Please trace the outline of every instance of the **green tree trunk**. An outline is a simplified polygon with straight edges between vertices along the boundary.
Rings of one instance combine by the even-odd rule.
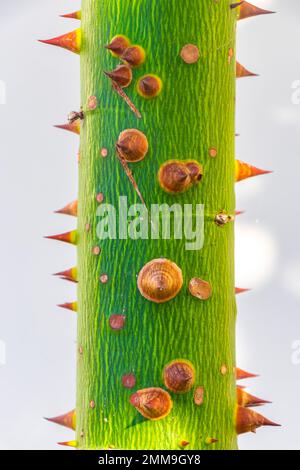
[[[233,222],[219,228],[213,218],[221,211],[232,215],[235,209],[234,176],[235,57],[230,57],[235,48],[236,11],[231,9],[229,0],[82,0],[81,92],[82,106],[86,109],[89,97],[95,95],[98,101],[98,109],[87,113],[81,127],[78,221],[78,325],[77,400],[76,406],[78,447],[82,449],[103,449],[113,446],[118,449],[179,449],[183,441],[189,442],[187,449],[236,449],[235,412],[236,408],[235,357],[235,327],[236,311],[234,289],[234,249]],[[137,196],[116,155],[115,146],[120,132],[131,127],[144,132],[149,142],[149,152],[143,161],[130,165],[148,208],[154,203],[203,203],[205,212],[204,247],[197,251],[187,251],[184,240],[98,240],[96,231],[98,220],[96,195],[102,192],[105,202],[118,207],[118,196],[127,196],[129,205],[138,202]],[[164,387],[162,372],[165,365],[175,359],[187,359],[194,365],[196,375],[195,388],[186,394],[172,394],[173,409],[166,418],[156,421],[144,419],[130,403],[131,393],[147,387]],[[156,304],[142,297],[137,287],[137,276],[142,267],[153,258],[167,257],[181,267],[184,283],[181,292],[168,303]],[[113,89],[110,81],[102,72],[114,69],[119,62],[104,46],[117,34],[124,34],[147,51],[143,66],[133,70],[134,80],[126,92],[142,115],[140,120]],[[169,159],[196,160],[203,165],[204,174],[201,182],[186,192],[175,196],[164,192],[158,184],[157,173],[161,165]],[[164,84],[161,94],[153,100],[146,100],[136,92],[136,81],[146,73],[158,74]],[[200,300],[190,295],[188,285],[192,277],[199,277],[211,283],[213,295],[207,300]],[[200,59],[194,64],[186,64],[179,55],[185,44],[196,44],[200,52]],[[125,328],[117,332],[109,327],[109,317],[113,314],[124,314],[126,318]],[[122,376],[129,373],[136,375],[136,386],[130,390],[122,386]],[[204,386],[204,400],[201,406],[195,405],[193,394],[196,386]],[[108,149],[107,158],[101,158],[101,149]],[[214,438],[219,441],[209,446],[207,438]],[[97,245],[102,249],[98,256],[92,249]],[[212,148],[217,149],[216,157],[209,155]],[[107,274],[106,282],[99,281],[102,274]]]

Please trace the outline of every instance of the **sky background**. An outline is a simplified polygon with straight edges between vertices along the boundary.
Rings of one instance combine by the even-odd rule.
[[[55,36],[79,26],[77,22],[58,18],[59,14],[80,9],[80,2],[76,0],[1,0],[0,31],[0,212],[1,216],[0,273],[1,279],[0,346],[0,449],[57,449],[56,442],[73,439],[73,432],[42,420],[43,416],[54,416],[74,408],[75,399],[76,316],[57,308],[56,304],[76,299],[75,286],[50,275],[76,263],[74,248],[46,241],[42,235],[62,232],[75,228],[76,220],[51,213],[76,198],[78,137],[52,128],[52,124],[65,122],[67,113],[73,109],[79,109],[79,60],[75,55],[40,44],[35,39]],[[268,417],[282,424],[282,428],[265,428],[239,438],[239,449],[300,449],[300,277],[299,158],[300,94],[300,59],[298,48],[300,41],[300,1],[256,0],[257,5],[277,11],[277,15],[270,15],[242,21],[238,24],[237,57],[240,62],[261,76],[239,80],[237,85],[236,144],[236,157],[260,167],[274,170],[274,174],[239,183],[236,188],[237,208],[247,212],[236,221],[236,285],[254,289],[238,297],[237,347],[237,363],[239,367],[257,373],[261,376],[243,383],[249,385],[249,392],[274,402],[258,410]]]

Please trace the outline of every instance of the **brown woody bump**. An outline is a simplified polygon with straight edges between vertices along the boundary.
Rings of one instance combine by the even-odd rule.
[[[94,246],[92,249],[92,253],[97,256],[98,255],[100,254],[101,250],[102,249],[98,246]]]
[[[109,324],[112,330],[121,330],[124,328],[126,319],[126,316],[121,314],[112,314],[109,319]]]
[[[122,64],[123,65],[118,65],[113,71],[109,72],[104,72],[106,76],[107,76],[114,82],[118,84],[121,88],[125,88],[129,86],[131,84],[133,76],[132,75],[132,71],[130,67],[126,65]]]
[[[135,387],[136,383],[136,378],[134,374],[133,373],[129,373],[122,376],[122,385],[126,388],[131,389]]]
[[[190,64],[196,63],[199,59],[200,55],[199,49],[196,45],[192,44],[186,44],[181,50],[180,55],[182,59],[185,63]]]
[[[103,193],[99,193],[96,195],[96,199],[98,203],[102,203],[104,199],[104,197]]]
[[[217,153],[217,149],[216,147],[212,147],[209,149],[209,153],[210,157],[214,158],[216,157],[218,152]]]
[[[182,287],[183,282],[182,271],[174,262],[164,258],[158,258],[150,261],[142,268],[138,276],[137,285],[142,296],[148,300],[157,303],[162,303],[171,300],[178,294]]]
[[[186,393],[191,390],[194,384],[195,380],[195,371],[194,367],[191,362],[184,360],[178,359],[180,360],[174,360],[165,366],[163,373],[163,379],[166,387],[175,393]]]
[[[147,99],[151,99],[157,97],[160,93],[162,89],[162,81],[158,76],[151,74],[147,74],[140,78],[137,85],[137,90],[139,94],[143,97]]]
[[[227,368],[226,364],[222,364],[220,370],[220,371],[223,376],[227,375],[228,371],[228,366]]]
[[[203,170],[202,165],[195,161],[170,160],[161,165],[158,174],[158,180],[160,185],[163,190],[169,193],[173,194],[177,194],[182,193],[188,190],[193,185],[198,183],[202,178],[203,174]]]
[[[169,393],[164,390],[160,388],[150,387],[152,388],[148,388],[139,390],[130,397],[130,402],[137,410],[144,417],[148,419],[156,421],[164,418],[171,412],[173,404]]]
[[[145,158],[148,151],[148,142],[147,138],[144,133],[136,129],[126,129],[120,133],[116,147],[119,154],[123,158],[128,162],[136,162],[140,161]]]
[[[88,109],[90,110],[94,110],[96,109],[98,104],[97,99],[97,97],[93,95],[94,96],[90,96],[88,100]]]
[[[145,51],[141,46],[137,45],[133,45],[133,46],[128,47],[123,53],[121,57],[122,60],[132,67],[135,68],[143,64],[145,60],[146,55]]]
[[[100,277],[100,281],[102,284],[106,284],[108,281],[108,275],[106,274],[102,274]]]
[[[191,295],[201,300],[206,300],[210,298],[212,294],[212,289],[210,283],[204,280],[195,277],[190,280],[189,285],[189,291]]]
[[[96,405],[94,400],[91,400],[89,404],[89,407],[92,409],[94,409]]]
[[[202,405],[204,398],[204,387],[202,386],[198,386],[200,387],[197,387],[194,393],[194,403],[199,406]]]
[[[127,48],[129,47],[130,43],[130,41],[126,36],[122,35],[117,35],[112,38],[112,39],[109,44],[105,46],[113,55],[118,57],[122,55]]]
[[[108,152],[107,148],[102,148],[100,151],[100,153],[101,157],[106,158],[108,156]]]

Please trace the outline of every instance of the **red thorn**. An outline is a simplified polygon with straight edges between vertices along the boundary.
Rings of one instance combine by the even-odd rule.
[[[239,380],[251,378],[255,378],[259,376],[257,374],[253,374],[243,370],[237,367],[235,369],[236,375],[236,379]]]
[[[56,276],[60,276],[62,279],[77,283],[77,269],[78,268],[74,267],[54,274],[52,275]]]
[[[69,123],[58,125],[54,125],[54,127],[71,132],[72,132],[78,135],[80,134],[80,123],[81,125],[80,119],[77,119],[77,120],[71,123]]]
[[[251,407],[260,406],[266,404],[271,403],[270,401],[264,400],[248,393],[246,391],[239,387],[237,387],[237,401],[238,405],[245,407]]]
[[[242,65],[238,62],[236,62],[236,78],[250,77],[253,76],[260,76],[257,74],[252,72],[247,69]]]
[[[77,303],[75,300],[74,302],[59,304],[57,305],[58,307],[66,309],[72,311],[77,312]]]
[[[256,429],[262,426],[279,426],[281,425],[271,421],[263,416],[248,408],[243,407],[238,405],[237,409],[236,422],[236,430],[237,434],[241,434],[249,432],[256,432]]]
[[[75,30],[60,36],[51,39],[45,40],[39,40],[39,42],[56,46],[61,47],[70,51],[78,54],[80,53],[81,45],[81,29],[79,28]]]
[[[81,20],[81,11],[77,11],[67,14],[60,15],[61,17],[66,18]]]
[[[236,210],[235,212],[235,216],[237,216],[241,215],[245,213],[245,211],[241,210],[243,211],[240,211]]]
[[[56,417],[50,418],[44,418],[48,421],[61,425],[70,429],[75,430],[76,428],[76,413],[75,409],[72,410],[62,415]]]
[[[242,288],[236,287],[235,289],[235,293],[236,295],[244,293],[249,291],[252,289],[246,288]]]
[[[78,445],[77,441],[73,440],[74,441],[59,442],[56,444],[60,445],[70,447],[76,448]]]
[[[72,202],[60,209],[55,211],[55,213],[56,213],[73,216],[76,217],[77,215],[78,201],[76,200]]]
[[[77,243],[77,230],[73,230],[73,231],[66,232],[64,233],[51,236],[47,236],[44,238],[56,240],[76,245]]]
[[[236,159],[235,164],[235,181],[238,182],[251,177],[272,173],[272,171],[266,170],[261,169],[244,162]]]
[[[241,3],[239,15],[238,19],[240,20],[255,16],[266,14],[271,14],[276,12],[267,10],[258,7],[247,2],[248,1],[244,1]]]
[[[218,439],[212,437],[208,437],[205,439],[205,443],[208,445],[218,442]]]

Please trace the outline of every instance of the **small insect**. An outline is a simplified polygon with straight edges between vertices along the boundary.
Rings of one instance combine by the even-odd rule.
[[[79,112],[73,111],[71,111],[68,115],[68,120],[69,124],[71,124],[75,122],[75,121],[79,119],[82,120],[84,119],[84,112],[81,107],[81,110]]]

